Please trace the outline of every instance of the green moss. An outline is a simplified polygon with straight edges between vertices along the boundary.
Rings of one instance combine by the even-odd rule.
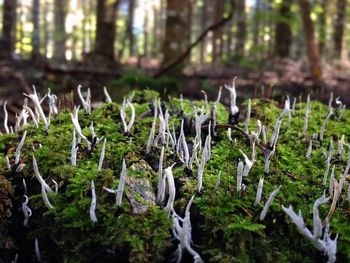
[[[118,188],[122,159],[126,160],[129,178],[146,179],[155,194],[159,174],[153,164],[158,162],[161,147],[154,148],[150,156],[145,156],[145,149],[152,122],[152,114],[144,115],[148,110],[150,99],[159,97],[155,92],[135,93],[134,104],[137,117],[130,135],[123,135],[118,103],[105,104],[88,115],[80,111],[79,120],[85,134],[90,135],[88,127],[93,121],[97,136],[107,138],[106,153],[102,172],[97,172],[101,146],[94,147],[89,153],[83,141],[79,151],[76,168],[70,165],[70,153],[73,127],[69,112],[64,110],[58,117],[53,118],[47,136],[42,127],[35,129],[29,126],[27,137],[21,157],[26,166],[20,174],[14,174],[2,166],[0,171],[6,178],[0,177],[0,198],[12,199],[20,205],[22,177],[26,179],[30,206],[33,210],[33,215],[30,219],[30,228],[22,238],[32,241],[36,238],[49,241],[40,244],[43,257],[48,261],[57,256],[61,262],[84,262],[95,257],[107,249],[112,250],[119,256],[121,261],[140,262],[164,262],[169,260],[169,255],[176,249],[177,243],[172,243],[172,221],[162,207],[148,203],[130,186],[126,184],[121,210],[116,210],[115,196],[106,192],[102,187]],[[317,252],[313,246],[298,233],[295,227],[281,209],[281,204],[302,210],[306,226],[312,226],[312,207],[315,200],[328,188],[322,185],[325,164],[321,144],[316,142],[310,159],[305,158],[308,142],[301,137],[304,123],[305,105],[298,103],[289,128],[286,116],[283,122],[275,156],[272,160],[270,175],[264,175],[264,155],[257,148],[257,157],[248,177],[244,178],[245,190],[238,193],[236,189],[236,170],[238,159],[242,158],[239,149],[250,155],[249,141],[233,130],[234,143],[227,140],[225,129],[219,127],[216,137],[212,138],[211,158],[206,165],[203,180],[203,191],[195,197],[191,212],[193,246],[207,262],[316,262],[323,258],[321,252]],[[343,194],[331,221],[331,231],[339,234],[337,257],[344,262],[350,261],[349,203]],[[181,216],[189,199],[197,191],[197,177],[189,175],[182,166],[176,166],[173,171],[177,186],[175,209]],[[256,130],[258,118],[268,129],[268,137],[272,134],[273,127],[281,110],[276,103],[262,100],[252,100],[252,117],[249,130]],[[323,144],[325,150],[331,137],[336,141],[344,134],[348,139],[350,135],[350,111],[345,111],[342,121],[337,121],[340,112],[336,112],[335,118],[328,121]],[[59,193],[50,193],[49,198],[55,209],[47,210],[41,197],[39,184],[33,175],[32,158],[33,153],[37,159],[40,172],[50,186],[55,179],[59,186]],[[312,112],[310,117],[307,140],[314,133],[319,131],[328,112],[327,106],[312,101]],[[271,206],[264,221],[259,221],[259,215],[269,195],[279,184],[283,187]],[[166,103],[172,115],[170,122],[179,130],[180,99],[172,99]],[[92,223],[89,216],[91,197],[91,179],[95,182],[97,201],[96,213],[98,220],[97,224]],[[0,146],[15,149],[21,139],[21,134],[0,135]],[[336,166],[336,177],[338,181],[345,167],[347,156],[344,152],[341,157],[331,160]],[[147,213],[134,214],[132,205],[126,194],[130,194],[138,203],[148,206]],[[184,101],[184,112],[188,115],[192,114],[194,104],[197,108],[205,107],[205,101]],[[254,206],[255,195],[260,177],[265,180],[261,204]],[[218,104],[218,124],[227,123],[228,115],[224,105]],[[171,150],[166,150],[165,167],[177,161]],[[19,223],[9,221],[7,216],[5,223],[1,224],[0,233],[5,233],[8,226]],[[330,207],[330,202],[320,208],[321,218],[325,217]],[[8,156],[13,164],[14,153],[8,150]],[[188,142],[193,141],[193,133],[186,136]],[[1,152],[0,161],[4,162],[5,152]],[[18,217],[23,216],[15,206]],[[216,183],[221,170],[220,184]],[[194,175],[198,168],[194,164]],[[15,192],[7,191],[13,187]],[[239,127],[245,127],[242,122]],[[6,205],[7,212],[10,206]]]

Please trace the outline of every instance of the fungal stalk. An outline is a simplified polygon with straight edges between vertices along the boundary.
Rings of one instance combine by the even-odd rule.
[[[184,163],[186,167],[188,167],[190,158],[189,153],[188,146],[187,144],[185,135],[183,127],[184,125],[184,121],[182,118],[181,124],[181,128],[180,135],[178,139],[178,143],[177,152],[182,154],[182,155],[184,159],[182,160]]]
[[[135,109],[131,102],[129,100],[125,101],[125,98],[120,109],[120,114],[123,125],[125,135],[126,133],[127,135],[130,131],[134,123],[135,119]],[[130,106],[131,112],[130,120],[128,124],[126,122],[126,108]]]
[[[49,187],[40,174],[38,167],[37,162],[34,155],[33,156],[33,167],[35,175],[37,179],[41,185],[45,190],[45,192],[53,192],[51,188]]]
[[[257,206],[260,202],[262,194],[264,179],[265,178],[261,178],[260,177],[258,186],[257,190],[256,197],[254,204],[254,206]]]
[[[150,132],[147,142],[146,149],[146,154],[149,154],[151,150],[152,145],[153,145],[155,133],[156,126],[158,113],[158,108],[155,102],[153,102],[153,105],[154,115]]]
[[[271,193],[261,213],[259,218],[261,222],[262,221],[265,219],[265,218],[270,206],[280,190],[281,186],[281,185]]]
[[[245,155],[241,149],[239,149],[239,150],[242,155],[244,159],[245,164],[243,173],[243,177],[249,176],[248,175],[250,170],[251,170],[253,163],[253,162],[251,159],[250,161],[246,154]]]
[[[96,198],[96,194],[95,189],[94,180],[91,180],[91,192],[92,198],[90,208],[89,215],[90,213],[90,220],[91,218],[92,222],[97,223],[97,221],[98,221],[95,213],[97,200]]]
[[[8,125],[8,113],[6,105],[7,107],[7,101],[5,101],[3,105],[4,113],[4,127],[6,134],[9,134],[10,132]]]
[[[333,110],[331,107],[330,110],[325,120],[324,121],[320,131],[320,137],[319,137],[321,142],[323,142],[324,133],[326,129],[326,126],[328,121],[331,117],[333,114]]]
[[[345,137],[343,134],[340,140],[338,140],[338,155],[341,156],[342,156],[343,151],[345,142]]]
[[[98,172],[101,172],[102,168],[105,155],[105,151],[106,143],[107,139],[104,139],[101,151],[99,162],[98,168]]]
[[[222,173],[221,169],[218,174],[217,179],[215,186],[214,190],[215,189],[216,191],[219,187],[221,182],[221,171]]]
[[[314,141],[310,140],[306,155],[306,159],[310,159],[312,152],[312,142]]]
[[[51,117],[52,112],[55,115],[59,114],[58,113],[58,109],[56,105],[57,97],[55,94],[51,94],[51,91],[49,87],[47,97],[48,97],[49,111],[49,121]]]
[[[174,211],[174,207],[173,207],[175,199],[176,192],[175,183],[172,171],[172,169],[175,164],[173,164],[173,165],[165,169],[165,173],[168,185],[168,191],[169,195],[167,203],[165,209],[166,210],[168,215],[169,215]]]
[[[25,199],[23,203],[22,204],[22,210],[24,217],[23,226],[26,226],[27,228],[29,221],[30,216],[31,218],[32,212],[32,211],[28,206],[29,199],[27,195],[24,195],[24,199]]]
[[[234,77],[233,79],[232,86],[228,85],[225,85],[225,88],[229,91],[230,97],[230,111],[231,115],[235,115],[239,112],[239,108],[236,105],[236,97],[237,99],[235,84],[237,77]]]
[[[79,106],[77,107],[75,106],[73,110],[73,113],[70,113],[72,122],[78,136],[84,140],[87,144],[89,151],[91,148],[91,143],[87,138],[82,132],[81,126],[80,126],[78,117],[79,111]]]
[[[203,90],[200,91],[204,94],[204,98],[206,107],[206,111],[208,114],[209,110],[209,106],[208,102],[207,93]]]
[[[237,192],[240,192],[242,189],[242,184],[243,170],[244,166],[242,161],[239,161],[238,165],[237,166]]]
[[[334,150],[333,141],[331,137],[329,149],[329,153],[326,160],[326,168],[324,173],[323,184],[324,185],[326,185],[326,183],[330,167],[330,165],[334,152]]]
[[[90,114],[91,114],[91,95],[89,87],[87,93],[87,97],[85,100],[81,91],[82,85],[79,84],[77,88],[77,92],[82,105],[85,112],[85,113]]]
[[[70,158],[72,166],[76,166],[77,158],[78,146],[76,142],[76,133],[74,128],[73,130],[73,135],[71,151],[71,158]]]
[[[122,168],[122,170],[120,176],[119,184],[117,190],[117,194],[116,201],[117,207],[121,207],[122,203],[122,198],[125,186],[125,184],[127,173],[125,159],[123,159]]]
[[[48,209],[52,209],[54,208],[50,202],[47,195],[47,192],[44,185],[42,183],[41,187],[41,191],[42,195],[45,205]]]
[[[159,162],[159,177],[158,182],[157,201],[158,203],[162,203],[164,202],[165,194],[165,189],[166,185],[165,178],[163,175],[163,169],[164,151],[164,145],[161,150],[161,152]]]
[[[194,197],[193,195],[186,207],[185,214],[185,216],[186,217],[182,218],[174,212],[173,216],[173,232],[174,236],[180,243],[175,253],[176,255],[176,262],[181,262],[183,251],[183,249],[186,249],[188,253],[192,256],[193,260],[194,263],[202,263],[203,261],[198,253],[191,247],[192,239],[192,229],[190,219],[190,208],[192,204]],[[182,227],[181,225],[182,222]]]
[[[46,133],[47,131],[48,133],[48,129],[49,125],[44,113],[44,112],[41,106],[39,98],[36,91],[35,86],[33,86],[33,94],[29,94],[23,93],[24,96],[28,97],[32,101],[35,106],[35,109],[36,111],[43,121]],[[35,118],[38,120],[39,120],[39,118]]]
[[[112,100],[108,92],[106,87],[104,86],[103,88],[104,94],[106,98],[106,103],[112,103]]]
[[[25,141],[26,137],[27,131],[24,131],[23,135],[19,144],[16,149],[15,156],[15,165],[18,165],[20,160],[21,151]]]
[[[334,175],[335,169],[335,165],[333,165],[330,178],[329,191],[330,194],[332,194],[334,189],[334,183],[333,185]]]
[[[38,238],[35,238],[35,250],[36,258],[38,262],[42,262],[40,250],[39,245]]]
[[[307,133],[308,126],[308,122],[309,116],[311,112],[310,95],[308,95],[307,98],[307,104],[305,114],[304,120],[303,133],[303,137],[305,137]]]

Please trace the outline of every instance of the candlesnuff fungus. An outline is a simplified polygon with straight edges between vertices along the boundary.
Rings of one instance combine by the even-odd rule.
[[[258,205],[260,202],[262,194],[264,179],[265,178],[261,178],[260,177],[259,182],[256,194],[256,198],[254,204],[254,206]]]
[[[209,107],[207,93],[203,90],[200,91],[204,94],[204,98],[206,107],[206,111],[208,114],[209,110]]]
[[[41,175],[40,174],[38,167],[37,162],[34,155],[33,156],[33,167],[35,175],[40,184],[42,185],[45,190],[45,192],[52,192],[52,190],[43,179]]]
[[[97,223],[97,218],[95,212],[97,200],[96,199],[96,195],[94,182],[95,181],[91,180],[91,194],[92,198],[90,208],[89,215],[90,213],[90,219],[95,223]]]
[[[102,169],[104,159],[105,155],[105,151],[106,143],[107,139],[104,139],[101,151],[99,162],[98,168],[98,172],[100,172]]]
[[[76,166],[77,156],[78,146],[76,142],[76,133],[74,128],[73,130],[73,136],[71,150],[71,156],[70,161],[71,159],[71,164],[72,166]]]
[[[166,185],[165,176],[163,176],[163,169],[164,151],[164,146],[162,146],[159,162],[159,172],[158,170],[159,176],[157,188],[157,201],[158,203],[162,203],[164,201],[165,195],[165,191]]]
[[[7,101],[5,101],[3,105],[4,113],[4,125],[5,131],[8,135],[10,132],[8,125],[8,113],[6,105],[7,105]]]
[[[189,153],[188,146],[187,144],[183,126],[184,126],[184,121],[182,118],[181,125],[181,129],[179,137],[177,141],[177,153],[181,155],[179,157],[185,165],[187,167],[188,167],[190,158]]]
[[[282,185],[281,185],[271,193],[261,213],[259,218],[261,222],[262,221],[264,220],[269,208],[271,205],[274,199],[277,195]]]
[[[244,177],[248,176],[249,172],[251,169],[253,165],[253,161],[249,160],[249,159],[246,154],[245,155],[241,149],[239,149],[240,152],[243,156],[245,164],[243,173],[243,177]]]
[[[334,184],[333,183],[334,175],[335,165],[333,165],[330,178],[329,189],[329,193],[332,195],[334,189],[333,188]]]
[[[45,205],[48,209],[50,209],[54,208],[50,202],[47,195],[47,192],[43,184],[41,186],[41,191],[42,195]]]
[[[236,96],[235,82],[237,78],[238,77],[234,77],[232,82],[232,86],[228,85],[225,85],[225,88],[229,91],[230,97],[230,111],[231,115],[235,115],[239,112],[239,108],[236,105],[236,100],[237,94]]]
[[[165,173],[168,184],[168,191],[169,195],[167,203],[165,209],[166,210],[168,215],[170,215],[174,210],[173,206],[174,204],[176,192],[175,184],[173,175],[172,170],[172,169],[175,164],[175,162],[173,165],[165,169]]]
[[[106,98],[106,103],[112,103],[112,100],[108,92],[106,87],[104,86],[103,88],[104,94]]]
[[[36,259],[39,263],[40,262],[42,261],[41,256],[39,245],[38,238],[35,238],[35,249]]]
[[[198,192],[201,192],[202,188],[203,175],[206,162],[210,159],[210,133],[209,133],[206,138],[205,144],[203,149],[202,152],[201,161],[198,168],[198,184],[197,188]],[[209,128],[210,130],[210,127]]]
[[[55,193],[58,193],[58,184],[53,178],[52,181],[54,183],[55,189]]]
[[[77,88],[77,92],[82,105],[85,112],[89,114],[91,114],[91,95],[90,88],[88,88],[87,92],[87,96],[85,100],[84,98],[81,91],[82,86],[79,84]]]
[[[216,183],[214,189],[217,190],[219,188],[221,180],[221,171],[222,173],[221,169],[218,174]]]
[[[239,161],[237,167],[237,192],[240,192],[242,188],[242,182],[243,172],[244,166],[242,161]]]
[[[73,113],[70,113],[72,122],[78,136],[84,140],[87,144],[89,151],[91,148],[91,143],[87,138],[82,132],[81,126],[80,126],[78,117],[79,111],[79,105],[78,107],[74,106]]]
[[[345,137],[343,134],[340,140],[338,140],[338,155],[341,156],[342,156],[343,151],[345,142]]]
[[[175,253],[176,257],[176,262],[179,263],[181,262],[183,251],[185,248],[188,252],[193,258],[193,262],[196,263],[202,263],[203,261],[199,254],[191,247],[192,239],[192,229],[190,219],[190,210],[194,197],[193,195],[186,207],[185,213],[185,217],[183,218],[182,218],[174,212],[173,215],[173,232],[174,236],[180,243]],[[180,221],[182,223],[182,227],[180,223]]]
[[[127,173],[125,159],[123,159],[122,166],[122,170],[120,174],[120,179],[119,184],[117,190],[117,194],[116,201],[117,207],[121,207],[123,193],[124,191],[126,177]]]
[[[315,201],[313,208],[313,235],[311,232],[305,225],[300,209],[298,215],[295,213],[292,206],[290,206],[287,208],[282,205],[282,210],[289,216],[292,221],[296,226],[299,233],[300,233],[313,244],[315,248],[319,250],[324,252],[328,257],[328,262],[331,263],[335,262],[336,258],[335,253],[336,255],[336,244],[338,235],[332,240],[329,235],[329,221],[326,222],[326,226],[324,232],[323,239],[320,239],[322,234],[322,225],[318,210],[319,205],[326,203],[330,199],[325,197],[325,191],[320,198]]]
[[[333,156],[334,152],[334,149],[332,137],[330,140],[329,153],[326,160],[326,168],[324,173],[323,184],[324,185],[326,185],[326,183],[329,171],[331,160]]]
[[[153,108],[154,114],[151,128],[149,136],[147,141],[146,148],[146,154],[149,154],[153,145],[154,141],[155,132],[156,128],[158,113],[158,109],[157,104],[154,100],[153,103]]]
[[[20,160],[20,158],[21,150],[24,144],[26,138],[27,132],[28,131],[24,131],[23,135],[19,144],[16,149],[15,156],[15,165],[18,165]]]
[[[306,159],[309,159],[311,157],[312,149],[312,141],[313,143],[312,139],[310,139],[309,144],[306,155]]]
[[[305,114],[304,122],[303,133],[303,137],[305,137],[307,133],[308,123],[309,116],[311,112],[310,97],[310,95],[308,95],[307,98],[307,104]]]
[[[123,126],[124,132],[126,134],[128,134],[130,131],[134,123],[135,119],[135,109],[131,102],[130,102],[128,98],[127,102],[124,97],[124,99],[120,109],[120,114]],[[129,107],[130,107],[131,111],[131,114],[130,119],[128,125],[126,122],[126,108]]]
[[[32,99],[31,100],[35,106],[35,110],[36,110],[43,121],[46,133],[47,131],[48,133],[48,129],[49,125],[44,113],[43,109],[42,109],[40,101],[36,91],[35,86],[33,86],[33,94],[29,94],[23,93],[23,95],[24,95],[30,99]],[[39,118],[36,119],[39,121]]]
[[[24,195],[24,199],[25,199],[23,203],[22,204],[22,210],[24,217],[23,226],[28,226],[29,218],[32,214],[32,211],[28,206],[29,199],[27,195]]]
[[[325,120],[324,121],[322,126],[320,130],[320,136],[319,136],[321,143],[323,140],[323,138],[326,127],[326,125],[331,116],[335,113],[333,113],[333,109],[334,108],[330,107],[329,112]]]
[[[52,112],[55,116],[56,115],[58,114],[58,110],[56,104],[57,96],[54,94],[51,95],[51,91],[49,87],[47,97],[48,97],[49,111],[49,123],[50,123]]]

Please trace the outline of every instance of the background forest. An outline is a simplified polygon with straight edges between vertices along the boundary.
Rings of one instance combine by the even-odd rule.
[[[104,85],[112,89],[115,97],[126,88],[148,88],[182,93],[191,97],[201,97],[200,89],[215,94],[220,85],[239,75],[238,84],[246,95],[259,95],[275,97],[290,91],[296,95],[306,91],[322,100],[332,90],[338,95],[343,95],[348,88],[349,58],[348,48],[350,40],[349,28],[346,20],[348,11],[347,0],[180,0],[2,0],[0,12],[2,16],[0,50],[2,61],[0,67],[1,96],[9,98],[35,84],[40,89],[50,88],[60,94],[70,91],[80,83],[92,87],[99,87],[97,97]]]

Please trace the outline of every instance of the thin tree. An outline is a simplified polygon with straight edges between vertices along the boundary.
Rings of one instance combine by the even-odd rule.
[[[326,13],[328,9],[328,6],[329,0],[322,0],[321,3],[321,7],[322,11],[319,15],[319,50],[320,54],[322,54],[325,46],[326,40]]]
[[[32,40],[32,59],[35,60],[39,58],[40,56],[40,41],[39,22],[40,4],[40,0],[33,0],[32,5],[32,19],[33,23]]]
[[[322,79],[322,73],[321,69],[320,56],[315,36],[314,26],[310,16],[310,12],[311,8],[308,0],[298,0],[299,7],[301,12],[303,23],[304,38],[307,50],[307,55],[309,63],[310,71],[311,75],[314,80],[318,81]]]
[[[94,55],[99,59],[103,61],[114,61],[114,44],[116,36],[116,24],[117,12],[119,1],[117,0],[112,1],[108,0],[98,0],[97,5],[97,23],[95,43]]]
[[[58,61],[64,61],[65,59],[66,45],[66,39],[65,22],[67,9],[67,0],[54,0],[54,47],[53,58]]]
[[[212,53],[212,61],[214,65],[217,64],[221,57],[222,52],[223,34],[223,28],[218,28],[217,30],[213,32],[212,45],[213,46]],[[214,9],[214,23],[215,23],[221,20],[224,14],[224,1],[222,0],[216,0],[218,1],[213,1],[214,6],[213,11]]]
[[[203,0],[201,11],[201,28],[206,28],[208,20],[208,9],[207,11],[208,4],[208,0]],[[206,51],[206,45],[207,39],[205,38],[201,41],[200,46],[200,62],[202,65],[205,61]]]
[[[246,28],[246,5],[245,0],[236,0],[236,22],[237,30],[236,35],[235,56],[238,60],[244,57],[244,51],[246,40],[247,29]]]
[[[337,15],[335,23],[334,32],[334,54],[336,58],[340,59],[341,57],[343,44],[344,32],[345,25],[346,19],[346,13],[347,1],[345,0],[337,0]]]
[[[281,4],[278,7],[278,14],[275,33],[275,48],[276,54],[280,57],[285,58],[283,57],[288,57],[292,40],[292,32],[290,24],[292,19],[291,6],[293,2],[293,0],[283,0]]]
[[[11,58],[14,51],[15,45],[15,41],[16,19],[16,14],[17,0],[4,0],[3,7],[3,15],[2,36],[0,46],[1,52],[4,57]]]
[[[127,29],[126,27],[127,33],[127,35],[129,43],[130,56],[134,56],[135,54],[136,49],[135,45],[133,29],[134,21],[134,20],[135,0],[129,0],[128,16]]]

